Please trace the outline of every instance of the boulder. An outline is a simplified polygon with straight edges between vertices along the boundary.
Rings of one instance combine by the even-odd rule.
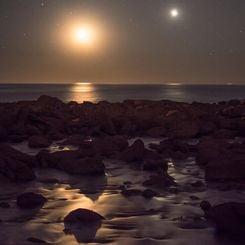
[[[152,176],[147,180],[143,182],[143,185],[148,187],[152,187],[160,189],[166,189],[168,187],[176,185],[176,184],[173,177],[172,177],[166,173],[162,173],[160,176],[160,174]]]
[[[166,129],[163,127],[154,127],[152,128],[147,131],[147,135],[154,138],[158,138],[166,136]]]
[[[47,199],[40,194],[35,193],[31,192],[26,193],[22,194],[21,195],[17,197],[17,203],[18,207],[22,208],[23,209],[32,209],[36,208],[41,207],[47,202]]]
[[[49,244],[47,242],[41,239],[33,237],[29,237],[28,239],[27,237],[27,241],[32,243],[39,244]]]
[[[245,179],[245,154],[235,154],[237,155],[226,156],[228,155],[220,156],[220,157],[210,161],[207,165],[205,169],[205,176],[208,181],[244,181]]]
[[[170,134],[175,138],[193,138],[197,136],[199,132],[200,127],[198,122],[194,121],[178,121],[173,128],[170,129]]]
[[[85,223],[96,222],[100,221],[104,219],[104,217],[97,213],[93,211],[86,209],[81,208],[74,210],[67,215],[64,219],[64,222],[67,223]]]
[[[144,161],[142,167],[144,171],[167,171],[168,169],[168,162],[165,160],[154,160],[148,159]]]
[[[155,160],[159,160],[163,157],[157,153],[153,151],[146,149],[142,140],[138,139],[130,146],[120,153],[119,158],[121,160],[127,162],[141,163],[145,160],[150,159]]]
[[[7,145],[1,143],[0,148],[0,171],[1,179],[2,181],[23,182],[31,181],[35,179],[35,175],[34,172],[31,167],[35,165],[35,161],[34,158],[22,153]]]
[[[211,205],[207,207],[203,205],[201,206],[204,211],[205,215],[205,217],[215,223],[217,231],[219,232],[226,233],[230,233],[236,235],[240,235],[244,237],[245,227],[245,222],[244,224],[245,216],[245,203],[241,203],[229,202],[230,203],[226,203],[220,204],[216,206],[211,206]]]
[[[93,152],[89,151],[82,151],[78,150],[76,151],[63,151],[52,153],[50,153],[46,151],[42,151],[36,156],[37,158],[38,163],[40,167],[48,167],[58,169],[66,172],[72,174],[82,174],[86,175],[95,174],[104,174],[105,168],[104,163],[103,163],[101,158],[99,157],[93,156]]]
[[[137,189],[125,189],[121,191],[121,193],[122,195],[127,197],[136,196],[140,196],[142,193],[142,191]]]
[[[198,164],[203,165],[207,165],[209,161],[213,160],[225,155],[230,147],[230,144],[226,142],[223,140],[211,138],[202,138],[196,147],[197,152],[196,155],[196,160]]]
[[[36,165],[36,161],[35,157],[28,155],[19,151],[7,144],[3,143],[1,144],[0,145],[0,156],[4,156],[6,158],[10,158],[17,161],[22,162],[26,164],[31,167],[34,167]]]
[[[100,158],[92,157],[85,157],[87,158],[79,159],[64,166],[63,164],[61,165],[58,164],[58,168],[60,165],[60,169],[65,171],[71,174],[79,174],[83,175],[98,174],[104,174],[105,172],[105,168],[104,164]]]
[[[159,195],[159,193],[155,191],[150,189],[147,189],[142,192],[142,196],[147,199],[150,199],[154,197]]]
[[[5,130],[7,129],[3,129],[5,128],[0,125],[0,142],[5,141],[7,139],[8,135],[7,131]]]
[[[34,148],[42,148],[49,147],[52,143],[53,142],[49,139],[42,136],[31,136],[29,139],[28,143],[29,147]]]

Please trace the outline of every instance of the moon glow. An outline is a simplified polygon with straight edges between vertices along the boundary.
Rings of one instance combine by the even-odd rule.
[[[179,15],[179,10],[177,9],[172,9],[170,12],[171,17],[173,18],[177,18]]]
[[[88,45],[93,43],[95,38],[94,30],[92,28],[88,27],[77,27],[74,31],[73,33],[74,41],[79,44]]]

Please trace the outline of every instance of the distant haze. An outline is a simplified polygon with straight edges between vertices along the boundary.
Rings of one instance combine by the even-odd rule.
[[[245,0],[239,0],[143,0],[30,0],[0,0],[0,83],[68,83],[83,82],[106,83],[178,83],[205,84],[245,83]],[[78,27],[77,31],[72,32],[74,27]]]

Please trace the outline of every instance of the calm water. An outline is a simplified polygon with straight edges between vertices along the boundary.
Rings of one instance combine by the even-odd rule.
[[[245,86],[239,85],[103,85],[82,83],[80,84],[4,84],[0,85],[0,102],[9,102],[23,100],[33,100],[44,94],[57,97],[64,101],[79,101],[77,102],[89,101],[96,102],[104,100],[112,102],[120,102],[126,99],[138,99],[163,100],[163,99],[176,101],[189,102],[197,101],[204,102],[214,102],[233,99],[245,99]]]

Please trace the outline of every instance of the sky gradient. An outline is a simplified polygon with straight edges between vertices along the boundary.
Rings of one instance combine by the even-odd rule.
[[[62,82],[133,83],[209,83],[213,84],[230,82],[237,83],[245,83],[245,0],[239,0],[139,0],[0,0],[0,83],[21,82],[35,83]],[[92,26],[97,36],[93,47],[84,47],[74,48],[70,38],[69,27],[71,30],[73,25],[82,25],[85,23]],[[176,9],[180,12],[178,18],[173,18],[170,14],[172,9]]]

